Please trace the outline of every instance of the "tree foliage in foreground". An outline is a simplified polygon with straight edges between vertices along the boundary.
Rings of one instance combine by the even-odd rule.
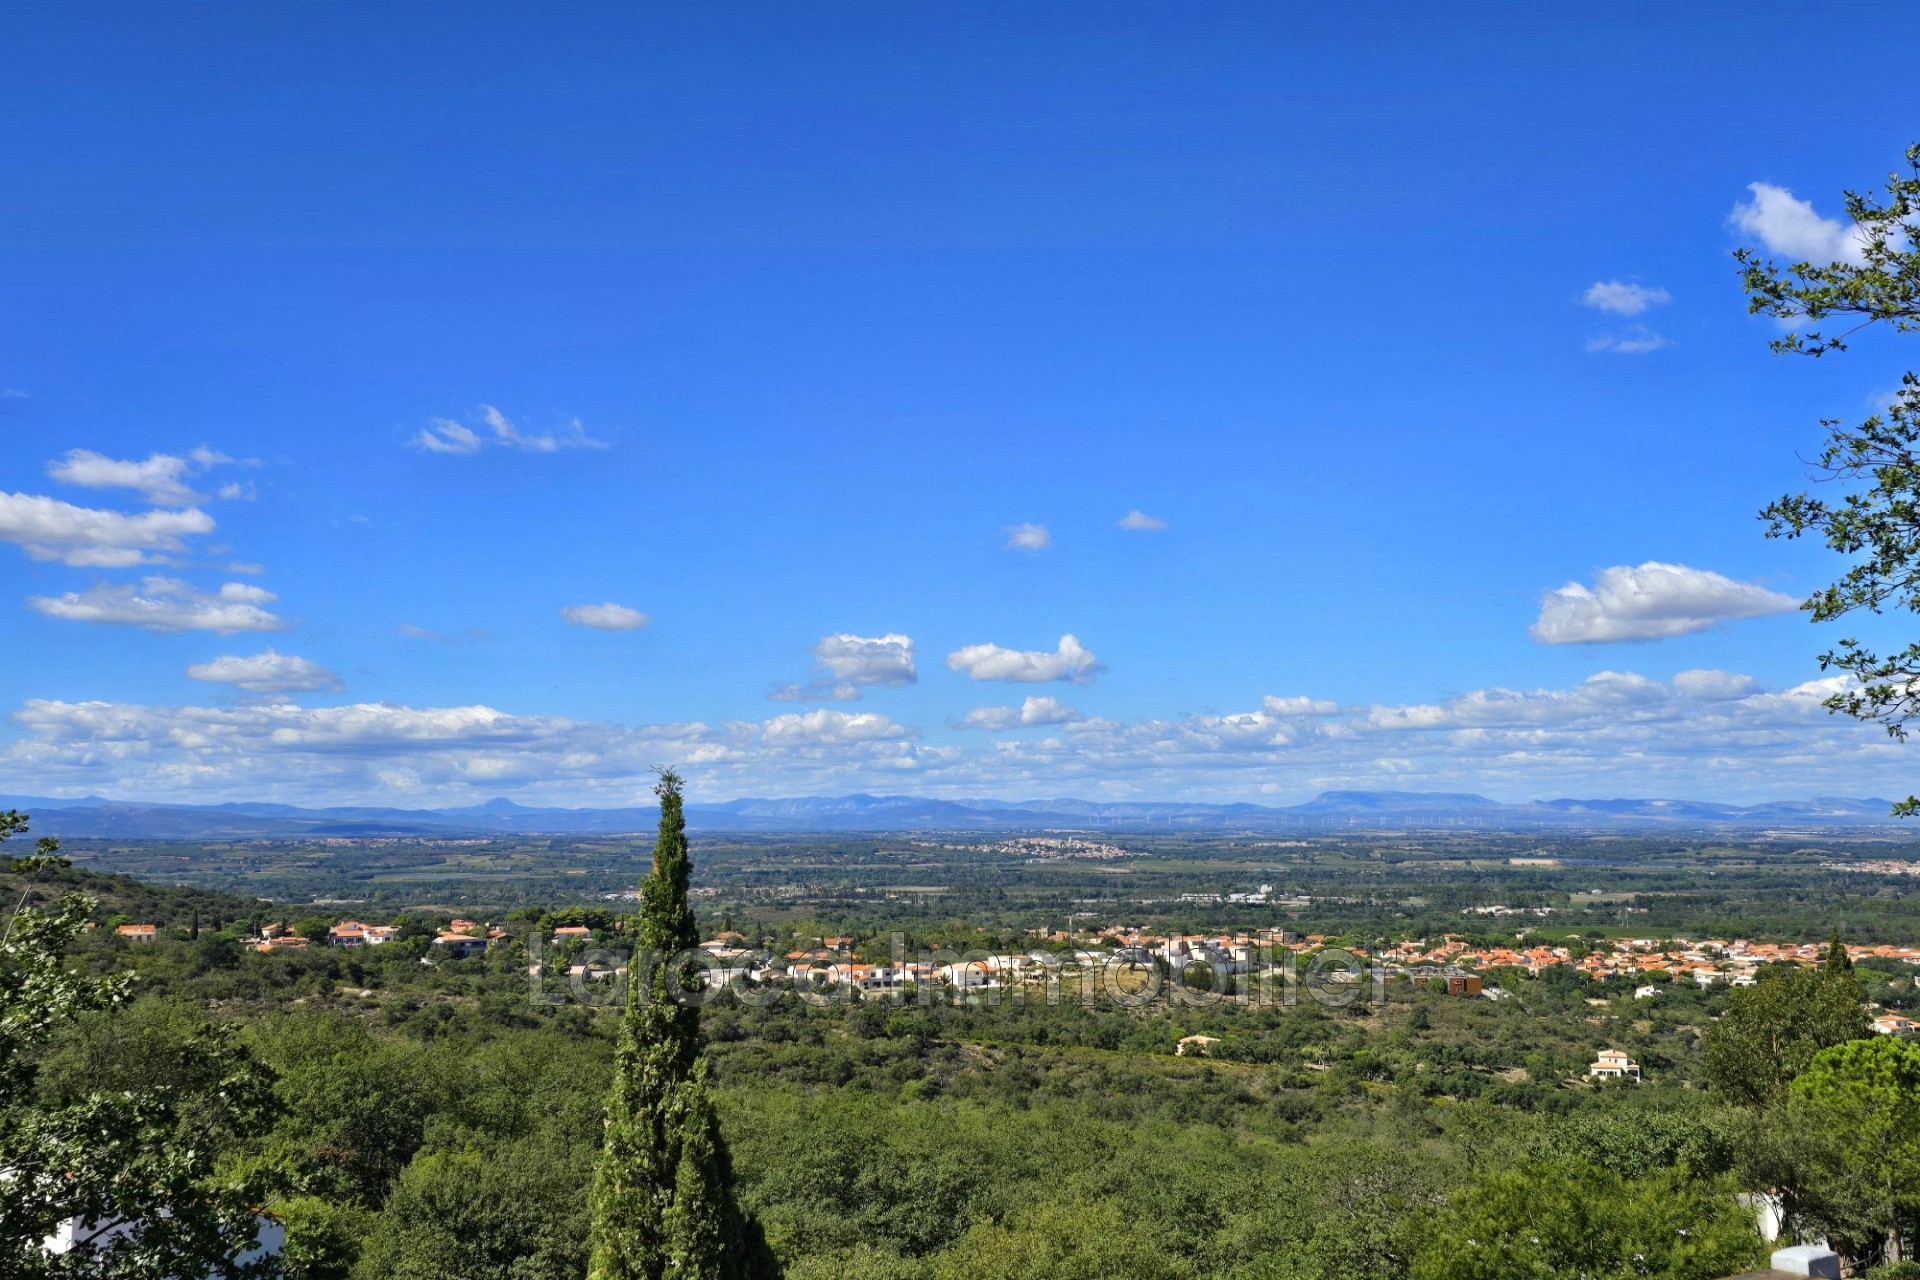
[[[1790,1104],[1791,1128],[1805,1137],[1809,1215],[1834,1241],[1845,1244],[1850,1255],[1896,1263],[1911,1258],[1916,1224],[1920,1222],[1920,1043],[1882,1036],[1839,1045],[1821,1052],[1793,1084]]]
[[[1494,1170],[1455,1199],[1452,1207],[1434,1219],[1410,1270],[1413,1280],[1625,1280],[1644,1277],[1684,1280],[1732,1275],[1757,1265],[1765,1252],[1750,1213],[1736,1202],[1730,1180],[1698,1178],[1678,1169],[1630,1180],[1576,1161],[1525,1163]]]
[[[1827,419],[1828,437],[1814,464],[1817,478],[1848,486],[1836,497],[1790,493],[1761,512],[1771,537],[1816,536],[1853,562],[1840,578],[1804,602],[1814,621],[1828,621],[1861,611],[1876,615],[1888,608],[1920,613],[1920,375],[1909,371],[1884,409],[1853,425]],[[1737,253],[1751,310],[1796,326],[1771,344],[1776,352],[1817,356],[1845,350],[1851,335],[1876,324],[1901,333],[1920,331],[1920,143],[1906,152],[1907,171],[1889,176],[1884,197],[1848,191],[1845,210],[1855,229],[1852,261],[1778,265],[1745,248]],[[1907,723],[1920,708],[1920,643],[1882,653],[1849,636],[1821,657],[1821,667],[1846,673],[1857,681],[1828,698],[1828,708],[1883,725],[1892,736],[1904,739]],[[1895,809],[1904,815],[1920,811],[1920,797],[1910,797]],[[1839,333],[1818,325],[1845,324]]]
[[[755,1226],[735,1203],[730,1158],[719,1129],[699,1038],[698,1007],[683,996],[699,977],[676,969],[674,959],[698,946],[697,924],[688,900],[692,863],[686,835],[680,777],[664,770],[656,788],[662,809],[652,870],[640,888],[641,905],[629,974],[629,1000],[617,1040],[614,1081],[607,1106],[605,1142],[593,1187],[590,1280],[748,1280],[771,1272],[773,1265]]]
[[[1764,970],[1755,985],[1730,992],[1723,1016],[1711,1026],[1704,1043],[1706,1072],[1717,1088],[1742,1106],[1767,1109],[1784,1103],[1789,1086],[1822,1050],[1868,1035],[1868,1022],[1859,985],[1852,971],[1829,963],[1819,968],[1775,967]]]
[[[96,904],[83,896],[67,895],[51,913],[18,905],[0,925],[0,1178],[0,1273],[16,1280],[114,1280],[168,1276],[266,1277],[280,1273],[277,1260],[234,1261],[256,1245],[263,1189],[253,1177],[217,1166],[221,1148],[264,1127],[270,1108],[269,1080],[223,1029],[201,1025],[176,1044],[165,1082],[115,1081],[79,1088],[42,1077],[39,1055],[56,1035],[87,1015],[115,1010],[129,995],[129,975],[89,977],[68,970],[66,953]],[[56,1255],[43,1247],[63,1223],[81,1223],[80,1246]],[[25,817],[0,813],[0,840],[26,831]],[[57,863],[57,842],[40,841],[40,865]],[[28,859],[21,866],[29,875],[39,869]]]

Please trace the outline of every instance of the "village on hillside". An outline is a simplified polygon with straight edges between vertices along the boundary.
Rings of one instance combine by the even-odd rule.
[[[964,999],[1051,985],[1056,991],[1066,978],[1093,986],[1103,974],[1135,968],[1171,980],[1190,996],[1197,991],[1254,1003],[1277,991],[1276,977],[1296,980],[1302,968],[1338,955],[1345,982],[1427,981],[1450,995],[1502,1000],[1513,995],[1497,978],[1565,970],[1593,980],[1641,978],[1634,999],[1657,999],[1670,984],[1751,986],[1767,965],[1818,965],[1827,953],[1826,944],[1683,937],[1595,939],[1578,951],[1570,945],[1480,946],[1459,935],[1405,940],[1368,949],[1327,934],[1269,930],[1211,934],[1159,933],[1113,923],[1076,933],[1035,927],[1029,948],[907,956],[885,937],[826,936],[776,955],[730,929],[701,944],[699,962],[707,986],[785,986],[852,997],[891,996],[931,988]],[[625,974],[625,953],[618,949],[620,921],[602,929],[574,923],[525,935],[531,978],[563,978],[575,983],[607,983]],[[248,945],[264,953],[325,945],[346,948],[381,946],[403,936],[403,926],[344,920],[302,932],[283,922],[265,923]],[[517,936],[501,926],[454,917],[438,929],[420,928],[433,954],[454,960],[480,956]],[[1920,967],[1920,946],[1848,945],[1845,951],[1855,961],[1874,959]],[[1920,1021],[1875,1007],[1870,1026],[1878,1035],[1920,1035]],[[128,943],[152,942],[160,933],[154,924],[115,925],[114,932]],[[1638,1074],[1633,1065],[1596,1066],[1595,1075]]]

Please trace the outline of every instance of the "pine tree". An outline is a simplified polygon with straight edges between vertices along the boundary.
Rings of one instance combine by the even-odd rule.
[[[1852,975],[1854,966],[1837,927],[1832,930],[1828,948],[1824,958],[1822,968],[1826,973]]]
[[[592,1249],[588,1280],[760,1280],[776,1270],[756,1225],[740,1211],[733,1197],[731,1165],[712,1102],[705,1060],[699,1049],[698,1007],[676,996],[696,979],[673,969],[673,958],[696,947],[696,922],[687,900],[692,864],[686,836],[680,777],[663,770],[656,788],[662,810],[652,870],[640,888],[641,909],[629,971],[627,1007],[618,1037],[614,1080],[607,1107],[605,1141],[592,1194]]]

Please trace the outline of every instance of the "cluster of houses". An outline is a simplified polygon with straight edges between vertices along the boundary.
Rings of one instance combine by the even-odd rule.
[[[742,936],[728,931],[701,945],[716,963],[706,971],[710,984],[739,979],[755,982],[783,982],[822,988],[844,987],[861,993],[883,994],[912,987],[943,986],[961,994],[978,994],[1069,975],[1083,976],[1108,965],[1150,965],[1159,960],[1179,970],[1198,963],[1226,975],[1252,973],[1264,968],[1263,940],[1244,934],[1234,936],[1115,934],[1090,947],[974,952],[958,959],[902,958],[893,962],[866,962],[855,956],[856,939],[850,936],[821,938],[819,947],[794,950],[776,958],[745,948]],[[1045,942],[1064,945],[1068,935],[1034,931]],[[1318,945],[1322,938],[1290,944],[1303,949]]]
[[[824,937],[817,948],[794,950],[778,958],[747,948],[744,936],[727,930],[700,945],[711,958],[705,981],[794,982],[818,988],[844,987],[863,993],[889,993],[909,987],[940,985],[966,995],[1113,965],[1162,963],[1180,971],[1199,964],[1223,974],[1250,974],[1267,969],[1270,949],[1310,955],[1332,942],[1326,935],[1310,933],[1159,934],[1116,924],[1095,930],[1092,946],[1079,946],[1071,933],[1036,929],[1028,932],[1047,947],[982,954],[954,960],[917,959],[872,963],[858,959],[854,936]],[[1568,946],[1480,947],[1455,934],[1437,940],[1410,940],[1376,951],[1370,957],[1374,975],[1444,982],[1447,994],[1501,1000],[1512,994],[1480,977],[1486,969],[1513,968],[1535,975],[1565,967],[1595,979],[1631,976],[1663,978],[1667,984],[1752,986],[1763,964],[1820,964],[1826,945],[1681,938],[1599,940],[1577,957]],[[432,947],[453,958],[477,955],[509,936],[502,928],[455,918],[432,939]],[[323,945],[345,948],[379,946],[397,938],[399,928],[347,920],[329,927]],[[314,943],[282,922],[265,925],[251,944],[260,951],[304,948]],[[1848,946],[1853,959],[1887,958],[1920,967],[1920,947]],[[1920,1021],[1884,1011],[1871,1020],[1877,1035],[1920,1036]],[[585,925],[562,925],[550,931],[554,944],[593,940],[596,931]],[[130,943],[152,942],[159,932],[153,924],[124,924],[114,931]],[[625,971],[614,964],[571,965],[570,976],[606,979]],[[1594,1078],[1638,1078],[1631,1062],[1593,1065]],[[1634,990],[1635,999],[1657,999],[1664,987],[1647,982]]]
[[[433,939],[433,944],[455,958],[480,954],[489,946],[510,936],[504,930],[465,919],[455,919]],[[383,945],[400,937],[399,926],[370,924],[348,920],[331,925],[320,945],[351,949]],[[265,924],[250,944],[257,950],[265,952],[303,949],[316,943],[282,922]]]
[[[1377,960],[1405,965],[1434,965],[1481,970],[1506,967],[1523,969],[1535,976],[1553,967],[1569,967],[1596,979],[1624,976],[1665,975],[1670,982],[1691,981],[1699,985],[1752,985],[1762,964],[1819,964],[1826,955],[1826,944],[1758,943],[1742,940],[1640,939],[1596,940],[1591,950],[1577,959],[1566,946],[1537,946],[1529,948],[1475,947],[1451,934],[1437,943],[1420,940],[1405,942],[1377,953]],[[1877,946],[1848,946],[1852,959],[1882,958],[1920,966],[1920,947]]]

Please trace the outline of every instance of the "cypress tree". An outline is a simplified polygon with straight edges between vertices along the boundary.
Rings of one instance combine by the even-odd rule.
[[[731,1165],[712,1102],[705,1059],[700,1052],[697,1006],[674,996],[695,981],[686,972],[673,972],[673,958],[697,946],[696,921],[687,900],[692,864],[686,836],[680,777],[662,770],[656,787],[662,811],[651,872],[643,882],[628,979],[628,1002],[618,1036],[614,1079],[607,1106],[605,1139],[592,1193],[592,1242],[588,1280],[761,1280],[776,1273],[758,1226],[739,1210],[733,1195]]]

